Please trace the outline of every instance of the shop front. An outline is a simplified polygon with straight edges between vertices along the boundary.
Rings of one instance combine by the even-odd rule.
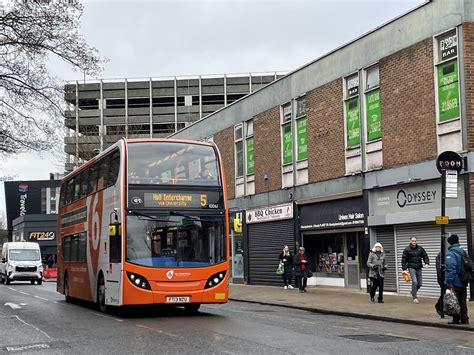
[[[295,228],[293,216],[294,216],[292,203],[247,210],[245,214],[246,229],[248,245],[247,261],[248,269],[248,276],[247,281],[251,284],[278,285],[282,285],[282,278],[275,273],[279,261],[278,257],[282,250],[283,245],[288,245],[293,254],[295,251]]]
[[[299,205],[301,242],[305,249],[313,275],[308,284],[336,286],[355,288],[366,288],[366,264],[369,246],[364,226],[364,209],[362,196],[348,199],[334,200],[311,204]]]
[[[435,222],[435,217],[440,215],[441,201],[441,179],[401,185],[394,187],[373,190],[369,192],[369,209],[368,222],[372,244],[376,241],[382,243],[387,257],[388,267],[385,279],[385,288],[390,291],[395,291],[409,296],[411,289],[411,284],[403,281],[401,261],[403,251],[409,244],[410,237],[415,234],[418,243],[426,250],[430,260],[430,267],[423,270],[423,286],[419,292],[419,296],[438,296],[440,291],[436,276],[435,261],[436,255],[440,252],[441,228]],[[446,235],[458,234],[462,246],[467,249],[467,238],[464,183],[461,178],[458,184],[457,198],[446,198],[446,214],[449,218],[449,223],[446,227]]]

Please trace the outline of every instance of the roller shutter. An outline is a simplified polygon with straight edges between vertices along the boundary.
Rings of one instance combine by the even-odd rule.
[[[397,282],[396,278],[397,272],[397,254],[395,246],[394,231],[393,225],[388,227],[377,227],[376,232],[377,241],[381,243],[383,247],[387,262],[388,268],[385,273],[384,285],[384,289],[387,291],[397,292]]]
[[[395,230],[397,249],[397,256],[399,291],[400,293],[409,295],[411,292],[411,282],[405,282],[402,277],[401,259],[403,251],[409,243],[409,238],[414,233],[417,237],[417,243],[425,249],[430,259],[430,268],[424,269],[422,275],[423,285],[417,294],[421,297],[426,296],[439,296],[440,289],[437,280],[435,264],[435,260],[436,256],[440,250],[440,226],[419,224],[417,225],[406,225],[396,226]],[[464,223],[454,223],[446,226],[446,231],[447,235],[456,233],[459,237],[461,246],[467,250],[467,240],[466,227]]]
[[[248,234],[249,264],[249,284],[282,285],[282,280],[281,276],[276,274],[275,271],[278,265],[278,257],[281,251],[283,245],[287,244],[293,253],[295,246],[294,228],[293,219],[280,221],[254,224],[247,225]]]

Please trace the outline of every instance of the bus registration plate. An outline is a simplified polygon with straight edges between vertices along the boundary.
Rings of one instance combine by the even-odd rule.
[[[169,303],[189,303],[190,301],[188,296],[170,296],[166,298],[166,302]]]

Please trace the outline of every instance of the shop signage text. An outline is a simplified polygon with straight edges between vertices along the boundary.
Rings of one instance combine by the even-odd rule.
[[[436,197],[437,191],[435,190],[428,190],[411,192],[407,192],[402,189],[397,192],[397,203],[400,208],[404,208],[406,206],[422,204],[428,204],[432,203],[436,201]]]
[[[287,204],[266,208],[248,210],[246,213],[246,223],[250,224],[255,223],[265,222],[277,220],[289,219],[293,218],[293,204]]]
[[[55,240],[55,232],[52,231],[48,232],[40,231],[42,232],[30,232],[29,235],[28,240],[44,241]]]
[[[362,198],[352,198],[354,199],[341,200],[337,200],[308,205],[302,205],[300,208],[300,230],[323,229],[344,228],[362,226],[364,225],[364,220],[363,203]]]
[[[20,196],[20,202],[19,215],[22,216],[26,215],[27,212],[26,207],[26,203],[28,188],[29,186],[26,184],[20,184],[18,188],[19,188]]]

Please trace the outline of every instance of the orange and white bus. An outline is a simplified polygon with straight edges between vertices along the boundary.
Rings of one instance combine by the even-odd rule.
[[[156,139],[123,139],[65,177],[61,185],[60,206],[58,218],[58,268],[57,291],[65,295],[66,300],[77,298],[97,303],[101,311],[106,312],[109,306],[157,304],[181,305],[190,311],[197,311],[202,303],[226,303],[228,299],[229,259],[229,227],[226,192],[222,161],[216,146],[211,143],[178,140]]]

